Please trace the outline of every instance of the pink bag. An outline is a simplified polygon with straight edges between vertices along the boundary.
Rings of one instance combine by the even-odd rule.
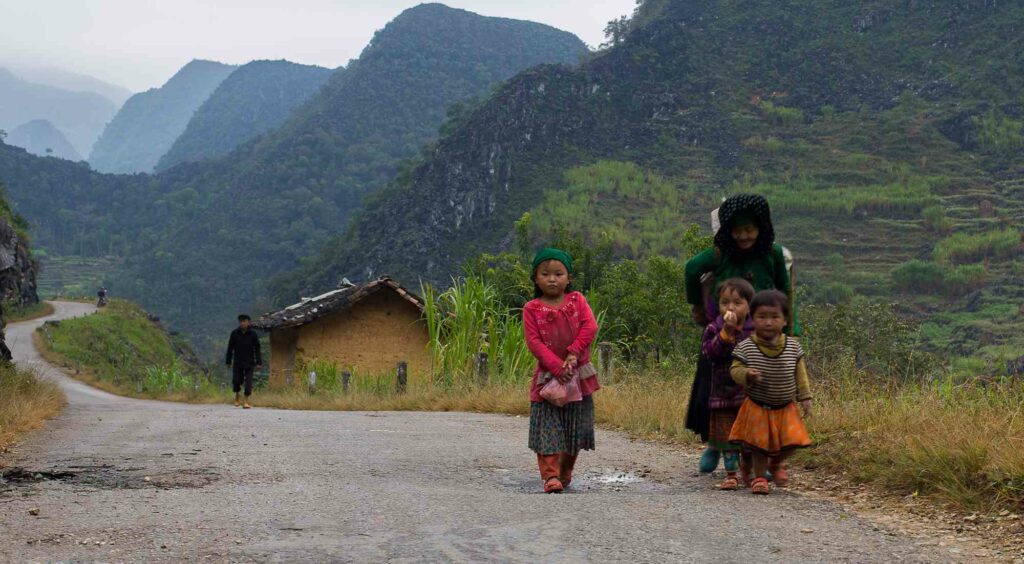
[[[583,397],[580,389],[577,375],[574,373],[570,381],[564,384],[552,375],[546,374],[549,378],[539,391],[539,395],[544,399],[557,407],[562,407],[568,403],[582,401]]]

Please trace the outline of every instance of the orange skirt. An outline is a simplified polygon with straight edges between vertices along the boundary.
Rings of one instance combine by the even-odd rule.
[[[811,446],[812,443],[798,411],[796,402],[792,402],[784,407],[776,409],[765,409],[747,397],[741,407],[729,436],[730,442],[739,443],[745,447],[772,455],[776,455],[784,451]]]

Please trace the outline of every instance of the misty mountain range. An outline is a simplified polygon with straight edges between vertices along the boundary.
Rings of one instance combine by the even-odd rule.
[[[118,110],[118,103],[94,91],[75,91],[44,84],[29,81],[4,68],[0,68],[0,128],[10,133],[18,127],[34,120],[47,120],[72,145],[78,155],[88,155],[94,143],[106,125]]]

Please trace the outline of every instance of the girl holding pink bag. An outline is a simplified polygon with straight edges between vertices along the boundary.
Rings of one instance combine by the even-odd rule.
[[[572,259],[568,253],[559,249],[547,248],[538,252],[534,259],[532,276],[535,287],[535,299],[525,305],[523,311],[524,331],[527,345],[538,361],[530,389],[530,417],[529,448],[536,453],[545,493],[558,493],[569,486],[579,450],[594,450],[594,407],[592,394],[600,388],[596,371],[590,361],[590,345],[597,333],[598,327],[592,311],[583,295],[571,289]]]

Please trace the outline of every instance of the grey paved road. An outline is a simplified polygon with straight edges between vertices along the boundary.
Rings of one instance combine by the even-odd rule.
[[[581,456],[582,476],[577,492],[558,496],[540,494],[531,453],[526,449],[527,419],[462,413],[355,413],[236,409],[228,406],[198,406],[118,398],[70,380],[39,360],[29,337],[38,321],[10,326],[9,335],[17,360],[62,383],[70,404],[56,420],[0,460],[7,468],[7,482],[0,485],[0,561],[257,561],[499,561],[538,562],[603,561],[738,562],[765,561],[878,562],[935,560],[909,539],[892,536],[832,505],[785,493],[765,497],[713,491],[711,479],[693,477],[694,456],[599,430],[598,451]],[[87,313],[92,309],[83,304],[58,304],[57,318]]]

